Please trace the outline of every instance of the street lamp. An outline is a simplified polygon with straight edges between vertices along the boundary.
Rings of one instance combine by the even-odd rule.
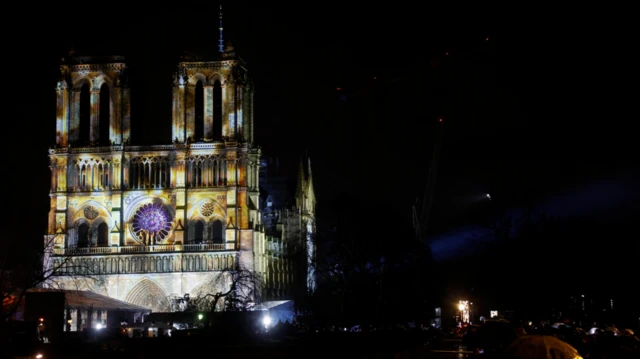
[[[267,329],[269,325],[270,325],[272,321],[270,317],[271,316],[265,315],[262,320],[262,322],[265,327],[265,329]]]

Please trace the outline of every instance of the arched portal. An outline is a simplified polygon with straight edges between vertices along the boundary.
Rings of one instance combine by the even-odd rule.
[[[107,224],[103,222],[98,227],[98,239],[97,237],[98,246],[104,247],[109,245],[108,241],[109,231]]]
[[[203,221],[198,221],[195,223],[194,230],[194,243],[198,244],[203,243],[204,239],[206,238],[205,234],[205,230]]]
[[[90,242],[89,235],[89,225],[86,223],[82,223],[78,228],[78,235],[77,242],[76,242],[78,247],[88,247]]]
[[[218,244],[224,243],[224,235],[223,224],[221,220],[216,220],[213,224],[213,242],[216,243],[220,243]]]
[[[137,305],[149,308],[154,312],[164,312],[169,310],[169,303],[168,296],[160,286],[154,282],[148,279],[143,279],[131,289],[125,298],[125,301]]]

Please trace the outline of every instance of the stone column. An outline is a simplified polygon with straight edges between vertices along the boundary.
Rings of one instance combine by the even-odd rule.
[[[186,162],[185,159],[184,154],[180,154],[178,158],[176,160],[176,174],[171,177],[175,177],[176,182],[175,183],[176,187],[185,187]]]
[[[64,81],[59,81],[56,90],[56,144],[61,147],[66,147],[68,144],[68,126],[70,110],[69,107],[69,91]]]
[[[122,120],[123,98],[122,100],[123,92],[120,86],[116,85],[112,91],[113,94],[111,102],[112,104],[112,111],[110,111],[110,130],[109,137],[112,144],[122,144],[123,139],[122,136]]]
[[[185,82],[182,76],[179,76],[178,83],[174,84],[173,91],[173,122],[172,141],[176,141],[182,143],[186,141],[185,134],[185,116],[184,112],[185,106]]]
[[[196,140],[195,135],[195,84],[186,84],[186,93],[185,98],[186,102],[185,106],[186,124],[186,137],[194,141]]]
[[[131,132],[131,106],[130,89],[126,86],[122,88],[122,103],[121,108],[116,109],[116,111],[122,111],[121,120],[121,132],[120,136],[121,138],[120,143],[122,144],[130,142]]]
[[[229,186],[233,185],[237,185],[236,172],[236,166],[237,160],[233,158],[229,158],[227,161],[227,185]]]
[[[204,94],[204,141],[212,141],[214,137],[213,128],[213,112],[214,103],[213,96],[214,90],[212,85],[206,85],[203,90]]]
[[[122,171],[122,176],[120,185],[120,189],[126,189],[131,187],[129,180],[130,163],[129,159],[125,156],[123,151],[121,163],[122,168],[121,173]]]
[[[100,90],[99,89],[95,90],[91,90],[90,97],[90,107],[91,105],[90,114],[90,142],[97,143],[99,140],[99,124],[100,102]]]
[[[236,131],[238,139],[244,139],[246,138],[244,130],[243,109],[243,102],[245,85],[241,84],[237,84],[235,91],[235,109]]]
[[[229,116],[228,103],[228,87],[226,82],[221,84],[221,99],[222,133],[222,137],[231,137],[231,132]]]
[[[247,162],[246,155],[244,152],[236,162],[236,166],[237,168],[236,172],[238,177],[237,182],[238,186],[247,186]]]
[[[68,138],[68,143],[74,143],[79,141],[80,133],[80,100],[81,94],[80,89],[73,89],[71,95],[71,118],[69,131]]]
[[[247,124],[249,134],[247,139],[250,143],[254,142],[254,122],[253,93],[254,95],[253,89],[253,85],[249,85],[247,91],[247,97],[245,101],[248,112],[245,117]]]
[[[57,184],[59,173],[55,159],[50,160],[50,165],[49,167],[51,171],[50,191],[53,192],[57,191],[59,187]]]

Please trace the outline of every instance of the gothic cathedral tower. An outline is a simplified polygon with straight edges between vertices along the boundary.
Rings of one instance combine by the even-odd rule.
[[[131,137],[131,98],[127,78],[127,63],[123,57],[79,57],[72,53],[61,62],[61,77],[57,85],[56,147],[49,151],[51,174],[50,208],[47,240],[53,243],[53,256],[44,264],[66,268],[60,278],[65,288],[90,290],[159,311],[169,310],[170,297],[201,293],[211,274],[241,267],[267,277],[266,236],[260,231],[259,184],[259,149],[253,145],[253,87],[245,65],[230,46],[213,58],[184,57],[178,62],[173,84],[172,143],[144,146],[134,146]],[[89,272],[94,280],[78,277]]]

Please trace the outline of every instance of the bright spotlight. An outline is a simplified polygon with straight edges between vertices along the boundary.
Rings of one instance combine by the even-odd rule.
[[[198,314],[198,320],[202,320],[203,318],[203,314]]]
[[[262,322],[265,327],[265,328],[269,326],[271,323],[271,318],[267,315],[265,315],[262,320]]]
[[[43,357],[43,355],[39,353],[34,357],[38,359],[44,358]]]
[[[465,305],[461,303],[458,305],[458,309],[461,311],[463,311],[465,309]]]
[[[96,324],[96,329],[98,329],[98,330],[103,328],[103,325],[101,323],[97,323],[99,324]]]
[[[490,201],[491,199],[491,195],[487,193],[486,196]]]

